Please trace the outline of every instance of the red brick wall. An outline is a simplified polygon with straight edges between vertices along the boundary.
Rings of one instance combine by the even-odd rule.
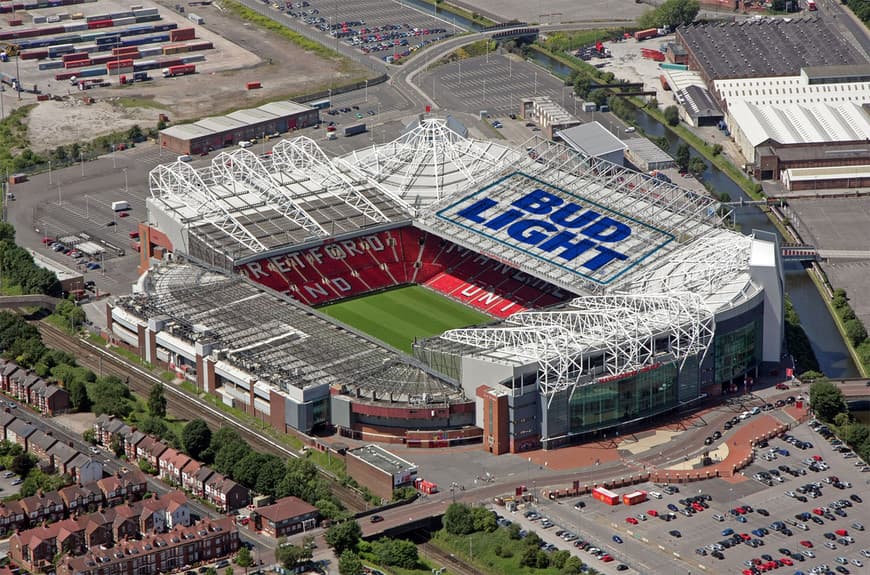
[[[392,499],[393,493],[393,481],[392,476],[373,467],[367,464],[356,457],[349,455],[345,458],[347,474],[376,495],[388,501]]]

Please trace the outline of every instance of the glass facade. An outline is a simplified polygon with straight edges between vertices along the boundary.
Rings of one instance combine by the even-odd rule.
[[[759,364],[762,352],[762,321],[757,319],[729,332],[716,335],[713,346],[714,364],[714,376],[717,383],[729,382],[736,377],[741,377]]]
[[[608,382],[579,387],[575,390],[568,403],[569,433],[576,433],[593,430],[623,421],[656,414],[671,408],[677,404],[678,392],[678,370],[673,362],[654,369]]]

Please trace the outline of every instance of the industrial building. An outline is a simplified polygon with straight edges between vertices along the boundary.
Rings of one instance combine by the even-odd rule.
[[[153,169],[146,228],[166,254],[162,261],[150,257],[134,292],[107,307],[109,336],[139,353],[147,361],[169,366],[204,390],[282,430],[307,432],[328,425],[351,437],[433,447],[479,442],[494,453],[558,447],[680,408],[708,396],[732,392],[755,376],[762,363],[779,361],[782,342],[782,278],[776,239],[728,230],[728,214],[716,200],[539,137],[521,147],[463,137],[443,119],[424,117],[398,139],[331,159],[306,136],[278,142],[270,155],[258,156],[246,148],[223,152],[201,169],[180,161]],[[416,341],[410,357],[317,312],[312,306],[408,284],[420,284],[488,315],[492,321]],[[673,161],[646,139],[633,138],[625,142],[645,171],[667,167]]]
[[[417,466],[395,455],[376,445],[365,445],[365,446],[347,451],[345,460],[348,475],[355,478],[383,500],[390,502],[393,498],[393,490],[405,486],[412,486],[417,476],[418,470]]]
[[[319,123],[319,110],[291,101],[270,102],[257,108],[240,110],[224,116],[206,118],[190,124],[179,124],[160,131],[159,138],[161,147],[171,152],[182,155],[193,155],[232,146],[242,141],[248,141],[307,127]]]
[[[625,154],[625,158],[640,171],[649,172],[656,170],[664,170],[675,167],[675,160],[667,153],[647,138],[639,137],[634,137],[623,140],[626,147]]]
[[[677,40],[687,51],[687,63],[690,69],[699,71],[708,87],[720,79],[788,76],[797,75],[803,67],[867,64],[867,59],[846,41],[843,35],[834,29],[828,21],[820,18],[795,19],[769,18],[754,18],[740,21],[681,26],[676,30]]]
[[[525,120],[535,122],[548,139],[554,139],[556,133],[581,123],[580,121],[561,106],[552,101],[549,97],[530,97],[520,99],[519,116]]]
[[[61,290],[66,294],[71,294],[82,293],[84,289],[84,275],[80,272],[63,265],[33,250],[28,249],[36,266],[54,273],[60,282]]]
[[[597,121],[578,125],[556,133],[556,141],[562,141],[574,150],[598,159],[604,160],[620,166],[624,165],[624,153],[627,146],[618,138]]]

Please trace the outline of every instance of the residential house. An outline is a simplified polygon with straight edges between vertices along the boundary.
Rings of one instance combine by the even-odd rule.
[[[138,443],[136,447],[136,460],[139,461],[143,460],[147,461],[154,470],[159,470],[159,457],[168,447],[158,440],[148,435]]]
[[[50,382],[39,396],[36,406],[43,414],[50,416],[68,412],[72,407],[69,395],[66,389],[62,388]]]
[[[63,558],[57,566],[57,575],[123,575],[143,573],[169,573],[198,562],[210,563],[236,553],[239,546],[238,531],[231,517],[212,521],[204,521],[188,527],[179,527],[165,534],[146,535],[140,540],[121,541],[111,549],[91,548],[84,556]]]
[[[121,479],[117,476],[112,476],[98,479],[96,483],[100,489],[103,495],[103,500],[106,505],[111,506],[116,505],[124,501],[126,494],[126,489],[123,485]]]
[[[182,491],[174,491],[162,496],[155,494],[152,498],[144,500],[138,504],[141,510],[139,518],[139,527],[142,532],[163,532],[174,528],[179,525],[184,526],[190,525],[190,510],[187,498]]]
[[[317,508],[296,497],[290,496],[281,499],[272,505],[262,507],[253,511],[251,515],[251,523],[259,530],[275,538],[288,536],[315,528],[317,524],[319,513]]]
[[[25,384],[23,402],[34,407],[39,403],[39,394],[44,394],[48,384],[45,380],[38,376],[29,377]]]
[[[20,502],[23,510],[30,524],[33,525],[43,521],[56,521],[66,516],[66,508],[63,500],[58,492],[53,491],[46,493],[40,493],[21,499]]]
[[[111,517],[111,538],[116,542],[138,537],[140,533],[139,525],[140,511],[128,505],[121,505],[112,508],[106,511],[105,515]]]
[[[58,491],[62,499],[69,514],[74,515],[87,512],[94,509],[103,503],[103,494],[96,482],[92,482],[84,484],[75,484],[65,487]]]
[[[67,519],[59,522],[30,529],[23,532],[14,534],[9,541],[9,555],[15,564],[30,572],[37,572],[50,569],[55,556],[60,553],[79,554],[85,551],[84,540],[84,530],[77,520]]]
[[[81,517],[80,520],[84,526],[84,530],[85,544],[86,548],[97,547],[101,545],[105,545],[109,546],[113,542],[112,519],[106,516],[106,512],[93,512]]]
[[[191,493],[200,498],[205,498],[205,494],[206,482],[216,473],[211,469],[203,464],[195,475],[190,485],[185,485],[185,487],[189,489]]]
[[[167,482],[170,482],[176,485],[181,485],[181,470],[192,461],[190,457],[172,448],[167,448],[160,456],[158,461],[159,465],[158,472],[161,479]]]
[[[6,441],[8,438],[6,432],[7,427],[16,419],[15,415],[4,411],[0,411],[0,440]]]
[[[73,476],[69,467],[71,461],[80,454],[76,449],[60,441],[49,447],[48,454],[50,461],[57,473],[64,475]]]
[[[99,480],[103,475],[103,464],[98,460],[88,455],[79,453],[66,465],[70,476],[75,481],[83,484]]]
[[[7,532],[23,528],[28,525],[28,520],[20,501],[11,501],[7,502],[0,502],[0,531]]]
[[[181,479],[180,483],[182,488],[190,492],[193,492],[196,486],[196,476],[204,465],[198,461],[191,459],[183,468],[181,472]]]
[[[36,456],[41,461],[50,465],[51,463],[51,457],[49,453],[52,446],[57,443],[57,439],[38,429],[28,438],[29,452]]]
[[[131,428],[120,419],[106,414],[98,416],[93,426],[97,442],[107,447],[111,446],[114,440],[123,441],[124,437],[131,432]]]
[[[138,469],[132,469],[128,471],[117,475],[121,482],[122,490],[128,501],[136,501],[143,498],[147,491],[147,476]]]
[[[148,436],[146,434],[133,428],[131,432],[124,437],[124,445],[125,455],[129,461],[133,462],[138,460],[136,449],[137,445]]]
[[[250,503],[250,491],[232,480],[219,473],[214,473],[210,479],[206,482],[205,491],[205,498],[223,512],[230,512],[240,508],[244,507]]]
[[[20,419],[16,419],[7,426],[6,431],[7,441],[21,445],[25,452],[29,450],[28,442],[28,438],[36,431],[36,427]]]
[[[20,369],[18,365],[13,362],[9,362],[4,360],[2,364],[2,369],[0,369],[0,388],[5,393],[10,394],[11,390],[11,376]]]

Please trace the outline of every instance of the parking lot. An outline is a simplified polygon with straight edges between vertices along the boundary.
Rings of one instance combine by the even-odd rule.
[[[660,492],[663,496],[634,506],[608,506],[588,496],[560,501],[540,501],[533,509],[553,522],[553,528],[541,529],[540,521],[529,522],[520,511],[504,514],[542,533],[554,533],[547,540],[566,549],[573,544],[555,537],[556,531],[567,530],[615,558],[606,568],[622,562],[640,573],[677,573],[674,560],[688,573],[700,569],[707,573],[753,573],[746,562],[757,561],[756,572],[810,573],[812,569],[826,565],[831,572],[867,574],[870,557],[870,513],[866,508],[870,494],[870,470],[854,454],[843,453],[807,425],[801,425],[792,432],[795,441],[811,443],[802,450],[778,437],[759,449],[756,462],[746,468],[738,481],[719,479],[679,486],[680,493],[666,495],[660,485],[638,485],[638,489]],[[707,507],[688,515],[684,513],[686,498],[708,496]],[[598,569],[603,564],[587,552],[577,550],[581,558]],[[752,478],[762,473],[781,477],[768,482]],[[806,491],[806,502],[786,494],[791,490],[797,496]],[[782,469],[802,470],[795,477]],[[777,450],[776,457],[760,458]],[[840,481],[840,487],[834,487],[834,477]],[[711,555],[718,550],[721,560]],[[584,508],[574,508],[579,500]],[[661,519],[669,513],[672,520]],[[776,559],[783,565],[774,567]]]
[[[372,56],[389,63],[406,56],[434,42],[454,35],[463,30],[454,23],[421,12],[402,3],[391,0],[372,0],[362,3],[345,0],[305,0],[293,3],[284,11],[286,15],[320,31],[337,42],[342,42]]]
[[[493,116],[502,117],[518,112],[520,98],[536,96],[548,96],[556,103],[562,105],[568,112],[575,113],[578,106],[572,95],[572,89],[557,78],[532,63],[499,53],[491,54],[440,65],[418,75],[415,80],[418,84],[443,109],[473,113],[486,110]]]

